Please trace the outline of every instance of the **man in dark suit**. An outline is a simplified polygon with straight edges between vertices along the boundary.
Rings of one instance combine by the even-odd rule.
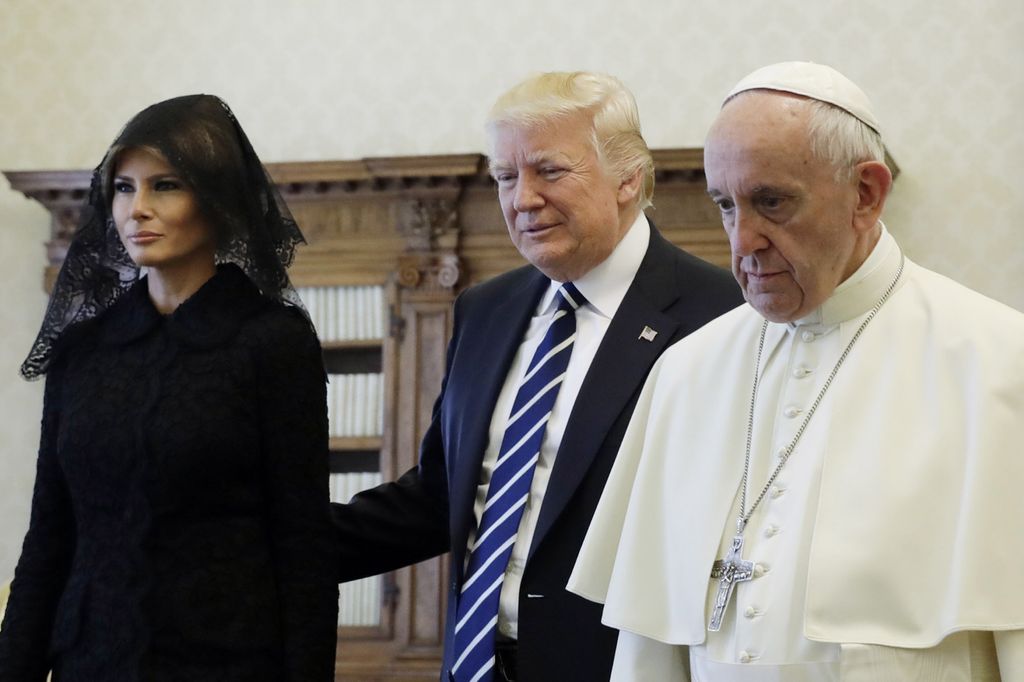
[[[667,346],[743,301],[730,274],[679,250],[659,235],[641,211],[652,202],[654,163],[640,132],[635,100],[616,78],[590,73],[550,73],[528,79],[500,97],[487,119],[491,169],[511,238],[530,264],[465,291],[456,302],[445,379],[420,451],[420,465],[396,481],[362,493],[347,505],[334,505],[335,521],[343,554],[338,578],[348,580],[407,565],[451,549],[452,561],[442,680],[608,680],[617,634],[600,624],[600,608],[564,590],[640,390],[652,365]],[[529,378],[544,372],[547,358],[568,360],[538,395],[525,395]],[[567,314],[576,317],[573,332],[538,362],[556,320]],[[534,428],[515,432],[518,415],[546,399],[554,399]],[[520,443],[535,437],[531,458],[510,477],[501,473]],[[483,546],[498,537],[502,546],[485,556]]]

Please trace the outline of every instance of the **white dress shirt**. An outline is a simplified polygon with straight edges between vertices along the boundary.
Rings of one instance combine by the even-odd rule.
[[[637,272],[649,245],[650,226],[642,211],[609,257],[581,278],[573,282],[588,302],[576,311],[577,332],[567,370],[547,424],[530,490],[502,586],[499,611],[498,631],[505,636],[517,638],[518,604],[521,579],[548,481],[561,440],[578,393],[608,327]],[[492,414],[487,448],[484,455],[474,510],[478,527],[481,519],[491,476],[519,384],[557,309],[555,295],[562,283],[553,280],[540,300],[510,367]],[[469,547],[473,548],[474,533],[469,536]]]

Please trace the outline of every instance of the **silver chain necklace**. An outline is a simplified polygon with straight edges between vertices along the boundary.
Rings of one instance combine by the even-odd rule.
[[[900,264],[895,277],[855,332],[824,383],[793,438],[780,455],[780,460],[748,511],[746,507],[748,480],[755,409],[759,381],[760,367],[768,321],[764,321],[760,334],[748,420],[745,457],[741,486],[740,512],[737,521],[737,530],[729,550],[724,558],[715,561],[711,573],[711,578],[720,580],[708,631],[719,631],[724,613],[737,583],[748,581],[754,576],[754,562],[742,559],[743,533],[748,522],[785,465],[841,367],[862,333],[894,291],[903,272],[905,259],[901,252]]]

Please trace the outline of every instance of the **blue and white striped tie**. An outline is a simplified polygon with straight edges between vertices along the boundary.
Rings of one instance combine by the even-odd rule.
[[[587,302],[573,284],[565,283],[557,293],[558,308],[519,386],[489,485],[484,509],[458,600],[454,650],[457,659],[451,670],[456,682],[491,682],[494,673],[496,628],[502,579],[512,552],[538,460],[546,426],[567,368],[576,334],[575,310]]]

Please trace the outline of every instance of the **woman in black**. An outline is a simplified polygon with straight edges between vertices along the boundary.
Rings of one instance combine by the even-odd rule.
[[[329,513],[325,379],[319,344],[285,271],[302,236],[229,108],[215,96],[197,95],[168,100],[145,109],[128,123],[95,171],[87,207],[58,279],[37,341],[21,370],[27,378],[47,374],[42,431],[31,517],[0,637],[0,681],[42,682],[51,668],[54,682],[172,681],[319,682],[333,679],[337,602]]]

